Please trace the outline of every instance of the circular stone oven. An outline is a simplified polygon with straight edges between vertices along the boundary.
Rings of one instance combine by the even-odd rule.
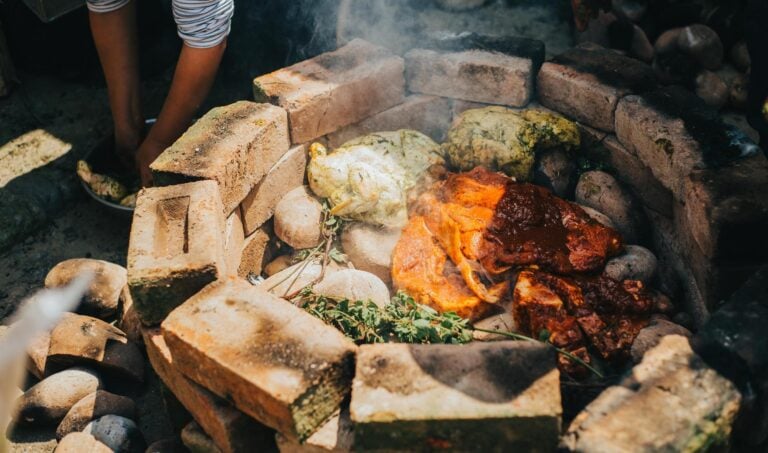
[[[654,283],[673,301],[677,322],[705,333],[707,320],[725,298],[767,259],[768,247],[761,237],[768,222],[768,160],[688,91],[658,85],[648,65],[599,47],[577,47],[545,63],[543,42],[471,35],[426,43],[401,57],[361,40],[254,80],[255,102],[243,101],[209,111],[151,165],[156,186],[139,193],[130,239],[127,274],[136,312],[145,325],[144,338],[153,367],[219,448],[234,452],[233,442],[254,442],[254,433],[275,429],[280,448],[291,449],[299,442],[325,450],[420,449],[551,451],[559,446],[576,451],[688,450],[728,444],[741,396],[735,385],[702,362],[681,335],[688,331],[660,318],[640,337],[650,351],[624,379],[579,384],[557,373],[554,350],[538,342],[474,342],[464,346],[387,344],[357,346],[321,321],[253,283],[271,260],[289,253],[273,233],[272,217],[283,196],[304,184],[308,144],[319,140],[333,149],[351,138],[377,131],[415,129],[441,142],[453,119],[468,109],[496,105],[550,109],[578,123],[582,142],[575,161],[552,154],[538,169],[536,180],[563,194],[573,191],[578,170],[583,184],[608,180],[629,210],[605,213],[625,237],[654,251],[659,263]],[[611,208],[584,187],[576,191],[587,208]],[[581,408],[594,398],[566,429],[562,428],[563,406]],[[322,273],[322,266],[309,266],[308,272]]]

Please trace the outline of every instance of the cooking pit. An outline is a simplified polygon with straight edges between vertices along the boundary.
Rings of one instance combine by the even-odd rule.
[[[582,44],[544,63],[544,45],[533,40],[472,35],[427,42],[402,57],[362,40],[254,80],[255,102],[244,101],[211,110],[151,166],[158,186],[139,193],[132,231],[127,274],[152,366],[220,449],[235,452],[237,444],[276,429],[280,450],[418,449],[551,451],[559,446],[576,451],[626,451],[630,447],[697,451],[704,445],[727,445],[742,397],[734,384],[706,366],[687,344],[720,304],[768,255],[761,239],[768,215],[763,189],[768,181],[767,158],[692,93],[660,85],[649,65],[603,48]]]

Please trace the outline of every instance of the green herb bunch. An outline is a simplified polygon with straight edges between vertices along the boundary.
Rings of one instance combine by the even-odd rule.
[[[335,300],[322,296],[318,296],[308,290],[301,295],[303,309],[333,326],[358,343],[380,343],[389,341],[408,343],[439,343],[458,344],[467,343],[472,340],[472,329],[466,320],[451,312],[441,314],[429,307],[416,303],[414,299],[401,292],[396,295],[383,309],[370,301]]]

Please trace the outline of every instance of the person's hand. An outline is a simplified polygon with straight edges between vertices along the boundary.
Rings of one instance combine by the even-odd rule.
[[[136,153],[136,162],[143,187],[148,187],[152,185],[152,175],[149,167],[154,160],[164,151],[165,145],[162,144],[147,138],[139,147]]]

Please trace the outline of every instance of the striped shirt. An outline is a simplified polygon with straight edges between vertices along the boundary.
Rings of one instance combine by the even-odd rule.
[[[187,46],[197,48],[209,48],[217,45],[224,41],[229,34],[231,26],[231,20],[234,10],[234,0],[172,0],[173,17],[176,23],[179,37],[184,41]],[[126,5],[131,0],[87,0],[87,5],[89,10],[96,13],[105,13],[114,11]]]

